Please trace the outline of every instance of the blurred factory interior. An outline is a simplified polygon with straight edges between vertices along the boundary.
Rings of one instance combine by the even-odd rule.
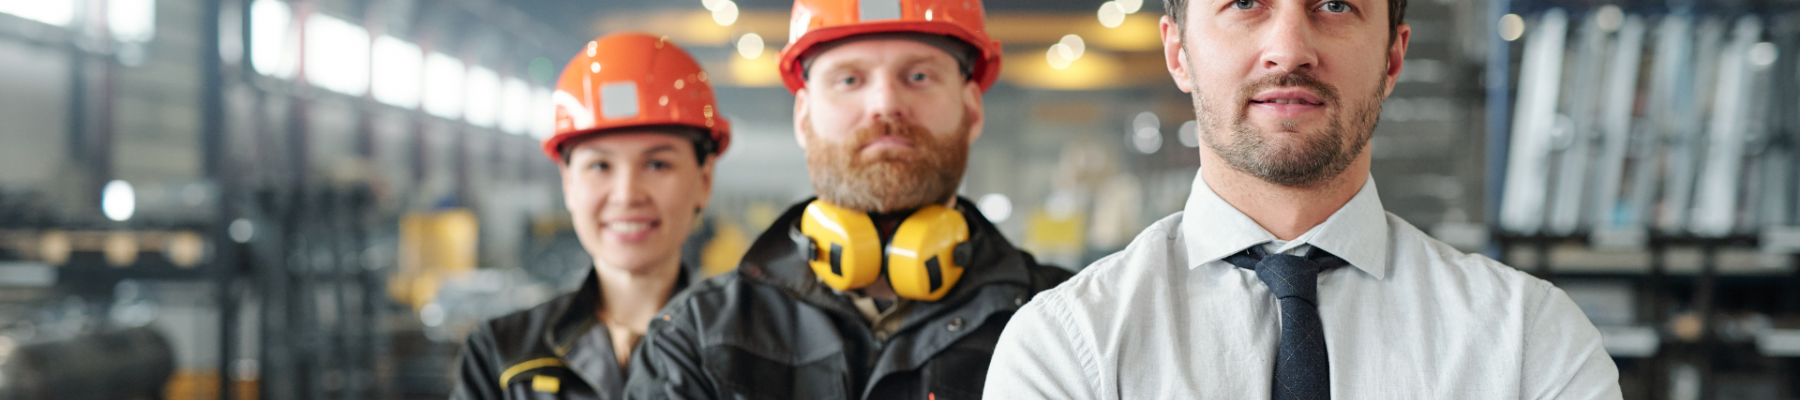
[[[793,139],[792,96],[781,87],[773,56],[786,43],[790,2],[781,0],[0,0],[0,399],[421,399],[445,397],[463,336],[478,322],[574,289],[590,262],[571,232],[555,168],[537,147],[551,129],[549,89],[569,56],[594,36],[630,30],[666,35],[695,55],[715,79],[721,110],[738,128],[732,151],[721,159],[713,203],[684,252],[685,264],[710,275],[731,269],[748,244],[785,206],[810,194],[803,155]],[[1602,330],[1628,399],[1800,399],[1800,108],[1800,2],[1788,0],[1412,0],[1405,16],[1415,31],[1402,75],[1373,138],[1374,173],[1386,209],[1465,251],[1482,252],[1562,286]],[[1051,264],[1075,269],[1119,249],[1150,222],[1181,209],[1199,163],[1192,105],[1163,69],[1157,32],[1162,3],[1154,0],[987,0],[989,32],[1006,47],[1001,81],[984,97],[989,117],[961,190],[1015,242]]]

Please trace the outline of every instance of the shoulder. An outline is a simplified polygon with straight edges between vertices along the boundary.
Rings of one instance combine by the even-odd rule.
[[[669,301],[650,325],[650,331],[675,329],[691,332],[706,332],[708,337],[726,335],[745,324],[756,323],[758,317],[781,313],[775,310],[797,307],[799,301],[792,298],[784,289],[745,277],[741,270],[734,270],[699,282],[685,290]]]
[[[521,360],[554,355],[553,350],[543,343],[542,338],[552,329],[560,313],[567,308],[575,295],[571,292],[554,298],[530,308],[513,312],[482,322],[468,336],[468,346],[479,347],[493,363],[500,364]]]
[[[746,283],[740,275],[740,271],[733,270],[695,283],[682,291],[668,302],[660,313],[663,321],[692,320],[697,317],[703,317],[714,314],[731,303],[732,294],[745,290]]]
[[[1038,262],[1032,254],[1023,250],[1019,250],[1019,254],[1025,261],[1026,267],[1031,279],[1031,286],[1030,291],[1035,294],[1058,286],[1073,276],[1074,272],[1062,267]]]
[[[1561,290],[1549,282],[1481,254],[1465,252],[1434,238],[1402,219],[1390,213],[1387,218],[1390,229],[1390,264],[1395,269],[1389,273],[1397,278],[1416,278],[1424,284],[1457,287],[1472,298],[1518,304],[1528,311],[1534,309],[1548,297],[1561,294]]]
[[[1167,284],[1173,273],[1186,265],[1186,258],[1181,245],[1182,238],[1180,232],[1182,213],[1176,212],[1154,223],[1145,229],[1123,249],[1097,260],[1060,285],[1039,295],[1050,303],[1042,306],[1068,313],[1092,315],[1112,313],[1128,307],[1130,296],[1145,293],[1139,290]]]

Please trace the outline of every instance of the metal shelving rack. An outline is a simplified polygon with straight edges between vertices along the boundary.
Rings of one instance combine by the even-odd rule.
[[[1488,2],[1486,83],[1487,95],[1487,165],[1485,213],[1491,235],[1485,254],[1516,267],[1530,260],[1529,273],[1554,282],[1595,280],[1630,284],[1635,290],[1634,319],[1638,329],[1647,329],[1656,339],[1647,357],[1618,357],[1622,385],[1628,398],[1762,398],[1800,398],[1800,359],[1767,355],[1766,344],[1725,339],[1718,322],[1727,311],[1755,312],[1774,317],[1773,327],[1800,319],[1800,255],[1793,243],[1777,243],[1794,236],[1778,225],[1758,234],[1739,233],[1720,237],[1708,237],[1644,227],[1631,251],[1648,256],[1647,265],[1621,272],[1563,271],[1550,259],[1554,247],[1589,247],[1591,228],[1565,234],[1518,234],[1502,229],[1501,218],[1517,89],[1522,46],[1499,37],[1501,16],[1515,13],[1528,19],[1551,8],[1567,8],[1574,14],[1611,4],[1632,13],[1651,14],[1685,12],[1703,15],[1757,15],[1772,25],[1796,22],[1779,16],[1796,15],[1796,3],[1781,1],[1690,2],[1674,1],[1599,1],[1495,0]],[[1785,254],[1788,270],[1752,275],[1721,273],[1721,252],[1757,249]],[[1699,250],[1699,270],[1691,275],[1670,273],[1670,256],[1673,249]],[[1768,129],[1778,137],[1800,134],[1800,125],[1787,120],[1797,119],[1777,111]],[[1773,392],[1734,388],[1728,382],[1750,375],[1751,381],[1774,382]],[[1765,37],[1783,36],[1781,52],[1795,52],[1796,31],[1765,31]],[[1699,323],[1697,336],[1691,329],[1680,336],[1671,331],[1681,317],[1688,324]],[[1777,106],[1792,109],[1800,99],[1777,99]],[[1777,78],[1774,85],[1796,86],[1793,79]],[[1783,60],[1776,68],[1796,68],[1794,60]],[[1699,387],[1681,387],[1691,382]]]

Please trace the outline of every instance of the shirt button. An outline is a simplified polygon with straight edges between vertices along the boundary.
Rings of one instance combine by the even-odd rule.
[[[965,320],[960,317],[956,317],[949,321],[947,328],[948,330],[953,332],[960,331],[965,324]]]
[[[1019,296],[1014,299],[1015,306],[1022,306],[1024,305],[1026,301],[1024,297],[1023,296]]]

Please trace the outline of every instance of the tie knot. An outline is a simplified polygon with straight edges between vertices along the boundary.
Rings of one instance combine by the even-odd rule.
[[[1316,247],[1312,248],[1306,258],[1284,254],[1269,254],[1259,245],[1228,257],[1226,261],[1242,268],[1254,270],[1260,280],[1264,282],[1278,299],[1293,298],[1302,299],[1310,303],[1317,304],[1317,277],[1324,270],[1346,264],[1343,260]]]

